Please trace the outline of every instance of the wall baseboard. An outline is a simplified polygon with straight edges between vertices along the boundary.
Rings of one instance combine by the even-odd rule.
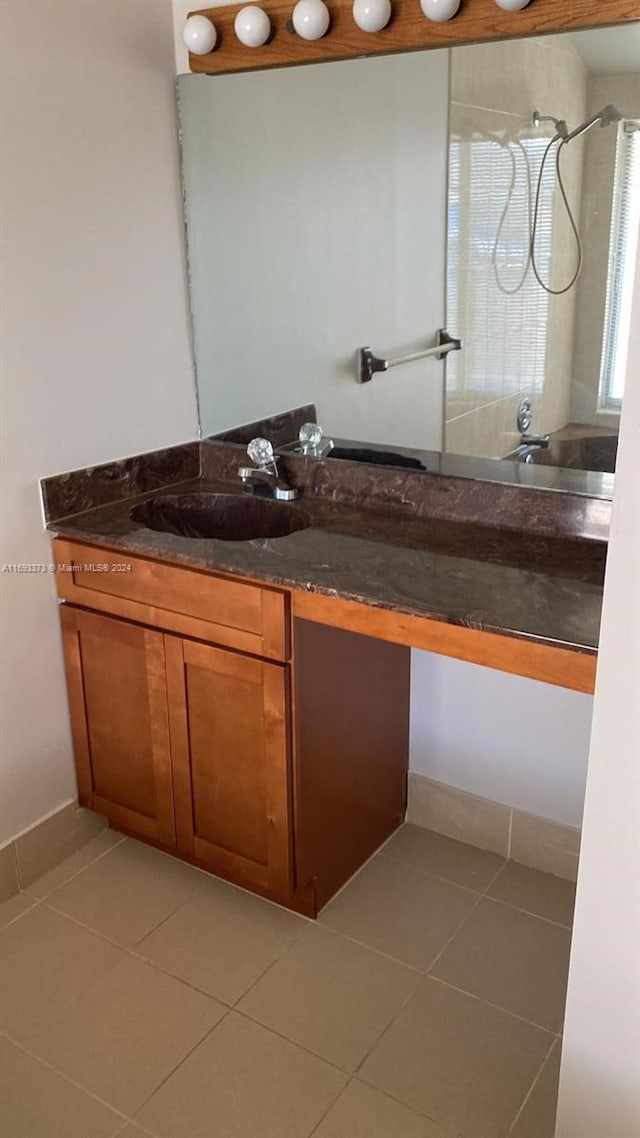
[[[43,819],[0,849],[0,902],[8,900],[69,857],[103,830],[107,825],[106,820],[93,812],[80,807],[76,802],[70,802]]]
[[[407,821],[445,835],[494,852],[528,866],[572,881],[576,881],[581,833],[578,829],[526,813],[438,782],[415,772],[409,772]]]

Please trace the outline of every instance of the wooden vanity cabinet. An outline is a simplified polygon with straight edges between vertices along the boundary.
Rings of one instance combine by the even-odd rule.
[[[80,803],[106,816],[115,828],[153,843],[235,883],[312,917],[404,819],[408,754],[409,648],[299,620],[291,630],[287,592],[191,569],[113,553],[56,539],[61,618]],[[119,560],[130,565],[126,574],[113,571]]]

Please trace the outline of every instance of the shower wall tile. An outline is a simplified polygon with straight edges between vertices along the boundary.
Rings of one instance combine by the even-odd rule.
[[[513,451],[519,442],[516,420],[518,408],[523,392],[518,393],[448,421],[446,425],[446,449],[448,453],[479,457],[502,458]]]
[[[586,118],[586,70],[570,38],[543,38],[462,48],[452,52],[452,86],[451,131],[454,138],[462,139],[495,134],[514,136],[525,121],[530,122],[534,109],[562,117],[574,125]],[[534,430],[546,433],[563,427],[569,422],[573,381],[573,346],[576,291],[550,300],[544,383],[540,391],[531,389],[530,375],[517,374],[519,367],[487,368],[487,380],[478,379],[478,367],[472,380],[465,372],[463,356],[448,363],[446,406],[446,448],[450,452],[481,457],[495,457],[509,454],[519,442],[516,424],[517,405],[528,394],[534,405]],[[575,241],[565,213],[557,213],[554,219],[554,248],[551,281],[566,282],[575,270]],[[570,198],[579,214],[583,176],[584,149],[581,143],[564,154],[563,173]],[[459,307],[461,328],[451,328],[469,342],[472,335],[462,298]],[[462,279],[473,278],[473,265],[461,258],[460,271]],[[524,315],[521,332],[523,350],[527,352],[527,327]],[[465,183],[461,182],[463,200]]]

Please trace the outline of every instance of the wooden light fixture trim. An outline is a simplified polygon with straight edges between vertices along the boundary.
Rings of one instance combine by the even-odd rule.
[[[216,49],[207,55],[189,55],[191,72],[212,75],[325,62],[535,36],[619,25],[640,20],[640,0],[532,0],[526,8],[513,12],[504,11],[492,0],[463,0],[457,15],[442,24],[430,21],[422,13],[419,0],[392,0],[393,14],[387,27],[376,33],[362,32],[353,21],[352,0],[326,0],[331,18],[330,29],[322,39],[310,42],[300,38],[293,29],[291,19],[296,0],[258,0],[272,22],[272,36],[266,44],[257,48],[245,47],[234,33],[234,20],[240,8],[239,4],[194,10],[189,15],[205,15],[215,24],[218,35]]]

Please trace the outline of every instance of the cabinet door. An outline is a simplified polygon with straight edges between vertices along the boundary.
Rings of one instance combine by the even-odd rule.
[[[165,641],[173,757],[178,847],[187,855],[229,880],[277,897],[286,897],[290,891],[291,857],[288,722],[288,668],[187,640],[166,636]]]
[[[175,845],[175,829],[163,634],[133,624],[65,606],[61,610],[71,721],[81,803],[110,819],[115,825],[167,845]]]

